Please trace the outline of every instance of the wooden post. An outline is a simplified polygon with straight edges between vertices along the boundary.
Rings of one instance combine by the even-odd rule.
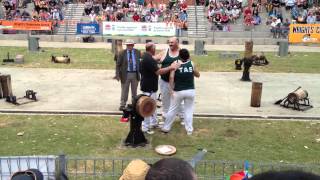
[[[254,107],[260,107],[261,102],[262,88],[262,83],[258,82],[253,82],[252,85],[251,100],[251,106]]]
[[[246,41],[245,44],[245,52],[244,57],[247,58],[251,58],[251,57],[253,53],[253,41]]]
[[[0,99],[4,97],[3,94],[3,92],[1,82],[0,83]],[[1,80],[0,79],[0,81],[1,81]]]
[[[4,75],[0,75],[1,84],[3,96],[3,98],[5,98],[9,96],[10,96],[14,95],[12,93],[11,76],[12,75],[8,75],[2,74]]]

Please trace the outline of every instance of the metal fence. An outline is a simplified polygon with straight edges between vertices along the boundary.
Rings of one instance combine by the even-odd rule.
[[[60,180],[64,180],[63,174],[66,174],[70,180],[114,180],[119,179],[123,171],[132,159],[138,159],[136,158],[107,158],[67,157],[63,155],[59,156],[30,156],[0,157],[0,180],[9,180],[12,174],[17,171],[21,171],[33,168],[39,169],[44,174],[45,180],[52,180],[56,179]],[[196,158],[183,158],[191,163],[189,164],[193,165],[199,180],[223,180],[227,177],[235,172],[240,171],[244,169],[244,162],[240,161],[203,160],[196,162],[193,160]],[[265,163],[249,162],[249,171],[252,175],[271,170],[277,171],[284,170],[300,170],[317,174],[320,174],[320,164],[298,164],[276,163]],[[159,158],[137,158],[143,160],[150,164],[152,164],[159,160]]]
[[[66,172],[68,175],[69,179],[84,179],[88,180],[95,179],[108,179],[112,180],[119,179],[124,169],[127,165],[132,159],[118,158],[119,159],[111,158],[113,159],[101,158],[79,158],[73,157],[71,158],[67,158],[67,163]],[[238,161],[229,161],[207,160],[198,162],[195,166],[195,171],[199,179],[204,180],[225,180],[229,176],[235,172],[240,171],[244,169],[244,162]],[[316,174],[320,174],[320,164],[305,165],[297,164],[275,163],[249,163],[249,171],[251,174],[255,174],[271,170],[279,171],[282,170],[302,170],[308,172],[312,172]],[[148,163],[151,164],[155,162],[160,159],[148,159],[138,158],[142,159]],[[190,159],[184,159],[190,162]]]

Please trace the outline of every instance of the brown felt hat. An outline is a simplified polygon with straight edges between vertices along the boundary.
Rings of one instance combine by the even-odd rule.
[[[136,160],[132,160],[127,166],[124,170],[122,175],[119,180],[144,180],[150,168],[150,166],[145,162],[141,160],[137,159]]]

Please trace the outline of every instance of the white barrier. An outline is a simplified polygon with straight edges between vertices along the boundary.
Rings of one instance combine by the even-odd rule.
[[[103,28],[102,26],[103,31],[103,35],[115,35],[136,36],[174,36],[176,31],[175,28],[176,27],[172,24],[162,23],[150,23],[130,22],[103,22]]]

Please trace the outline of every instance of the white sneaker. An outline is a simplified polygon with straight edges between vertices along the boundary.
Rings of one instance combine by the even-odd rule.
[[[147,130],[146,133],[150,135],[154,134],[154,131],[150,130]]]
[[[187,131],[187,135],[190,136],[191,136],[193,132],[191,131]]]
[[[186,122],[182,121],[179,123],[183,126],[186,124],[184,123]]]
[[[153,131],[149,129],[147,130],[143,130],[141,131],[150,135],[154,134],[154,131]]]

